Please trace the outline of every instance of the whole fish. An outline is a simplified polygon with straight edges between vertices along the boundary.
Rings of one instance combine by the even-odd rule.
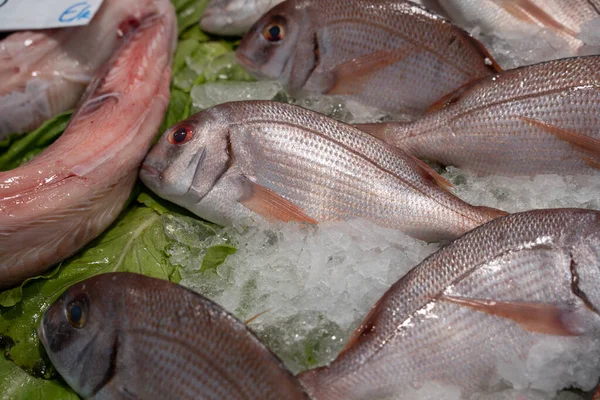
[[[411,123],[389,123],[357,125],[361,129],[365,130],[389,143],[402,148],[417,157],[481,174],[509,175],[564,174],[597,173],[600,163],[600,56],[590,56],[552,61],[507,71],[481,80],[442,102],[442,109]]]
[[[395,228],[421,239],[434,240],[453,238],[493,218],[506,213],[498,210],[468,205],[442,187],[448,183],[425,164],[408,155],[357,129],[317,113],[292,105],[266,101],[247,101],[222,104],[196,114],[167,130],[145,159],[140,175],[143,182],[160,196],[184,207],[205,219],[223,225],[263,219],[305,222],[315,224],[320,221],[362,218],[382,226]]]
[[[539,34],[542,29],[552,32],[565,41],[569,51],[564,56],[576,56],[584,44],[581,39],[582,27],[597,31],[600,24],[585,26],[595,20],[600,21],[600,0],[436,0],[439,4],[454,21],[465,28],[470,29],[477,27],[485,34],[493,34],[506,39],[521,39]],[[600,45],[599,41],[587,44]]]
[[[149,2],[141,20],[130,20],[129,31],[122,40],[122,45],[90,85],[68,127],[59,139],[30,162],[10,171],[0,173],[0,289],[12,286],[40,273],[52,265],[68,257],[96,237],[114,221],[125,205],[136,180],[138,168],[157,133],[168,103],[171,58],[174,47],[177,27],[174,10],[169,0],[157,0]]]
[[[215,34],[223,35],[240,36],[247,32],[251,27],[260,17],[274,6],[285,0],[211,0],[204,11],[200,21],[200,26],[204,31]]]
[[[411,2],[399,0],[288,0],[272,9],[257,22],[243,39],[236,53],[239,61],[249,72],[259,77],[279,80],[291,94],[298,96],[309,95],[338,95],[379,109],[412,117],[420,115],[436,100],[475,79],[491,74],[500,69],[482,45],[464,31],[438,16]]]
[[[59,29],[39,30],[14,33],[0,42],[0,140],[12,133],[28,132],[38,127],[42,122],[74,107],[99,67],[106,63],[117,46],[130,20],[139,20],[152,2],[151,0],[105,0],[98,12],[87,26]]]
[[[477,228],[430,256],[393,285],[377,303],[351,339],[343,352],[328,366],[306,372],[299,377],[310,394],[319,400],[372,398],[397,392],[408,392],[427,382],[461,388],[464,398],[499,382],[501,373],[514,370],[515,360],[525,365],[531,348],[551,339],[555,346],[591,354],[600,347],[600,224],[600,212],[580,209],[554,209],[529,211],[497,219]],[[531,376],[517,371],[524,387],[535,386],[535,376],[545,379],[531,370]],[[555,384],[568,386],[573,383],[568,377]],[[585,390],[593,389],[597,376],[592,378]],[[566,363],[559,368],[568,369],[574,367]],[[598,364],[592,359],[588,367]],[[552,359],[560,360],[560,353]]]
[[[45,313],[39,328],[39,335],[52,363],[70,386],[80,395],[97,399],[291,399],[309,399],[298,382],[275,355],[240,321],[213,302],[194,292],[170,282],[131,273],[110,273],[93,277],[70,287]]]

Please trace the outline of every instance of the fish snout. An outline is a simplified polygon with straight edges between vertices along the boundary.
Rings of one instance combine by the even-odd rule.
[[[141,179],[147,186],[152,187],[160,186],[164,180],[163,169],[159,167],[152,165],[148,163],[143,163],[140,169],[139,175]]]

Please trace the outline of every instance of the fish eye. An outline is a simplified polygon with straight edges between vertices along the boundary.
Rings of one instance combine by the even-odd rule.
[[[74,300],[67,305],[66,310],[67,319],[71,326],[75,328],[80,329],[84,327],[87,321],[87,307],[86,303],[80,300]]]
[[[263,35],[268,41],[273,42],[277,42],[283,39],[285,34],[285,27],[284,29],[285,22],[283,18],[274,18],[273,22],[265,26],[263,31]]]
[[[193,135],[193,126],[186,124],[182,125],[176,127],[172,129],[168,136],[169,142],[173,144],[182,144],[187,142],[192,139]]]

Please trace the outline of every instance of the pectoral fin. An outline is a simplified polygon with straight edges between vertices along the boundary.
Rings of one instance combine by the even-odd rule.
[[[531,332],[540,333],[558,336],[576,336],[579,334],[575,325],[568,323],[573,321],[572,315],[573,311],[566,308],[562,308],[557,306],[538,303],[534,303],[506,302],[483,299],[474,299],[461,297],[447,296],[439,296],[439,300],[471,308],[474,310],[513,321],[520,325],[523,329]]]
[[[286,222],[293,221],[309,223],[315,225],[319,222],[307,215],[302,209],[273,191],[263,186],[248,180],[247,184],[249,188],[249,195],[239,201],[244,206],[270,220],[278,220]]]
[[[433,169],[433,168],[423,161],[413,156],[411,156],[417,165],[417,167],[423,177],[423,178],[433,180],[439,187],[448,192],[452,193],[451,190],[453,187],[452,183],[447,180]]]
[[[574,132],[569,131],[549,123],[526,117],[519,116],[517,118],[543,130],[572,145],[585,152],[589,153],[592,157],[592,163],[586,157],[586,164],[594,166],[594,161],[597,165],[600,159],[600,140]]]
[[[553,29],[569,36],[577,37],[577,32],[564,25],[555,19],[549,14],[530,0],[494,0],[495,3],[519,20],[533,24],[538,23]]]
[[[329,71],[330,88],[326,94],[358,94],[371,77],[375,73],[405,58],[409,55],[419,50],[413,46],[407,46],[402,48],[376,52],[367,54],[339,64]]]

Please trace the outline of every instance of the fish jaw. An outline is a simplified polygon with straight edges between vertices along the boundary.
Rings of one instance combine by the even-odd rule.
[[[67,129],[59,139],[31,162],[16,169],[0,174],[0,287],[5,288],[19,283],[73,254],[96,237],[114,221],[124,206],[135,183],[138,168],[158,129],[167,106],[175,17],[171,2],[161,0],[157,8],[151,7],[138,29],[125,36],[125,42],[107,66],[90,86]],[[108,97],[104,93],[119,93]]]

